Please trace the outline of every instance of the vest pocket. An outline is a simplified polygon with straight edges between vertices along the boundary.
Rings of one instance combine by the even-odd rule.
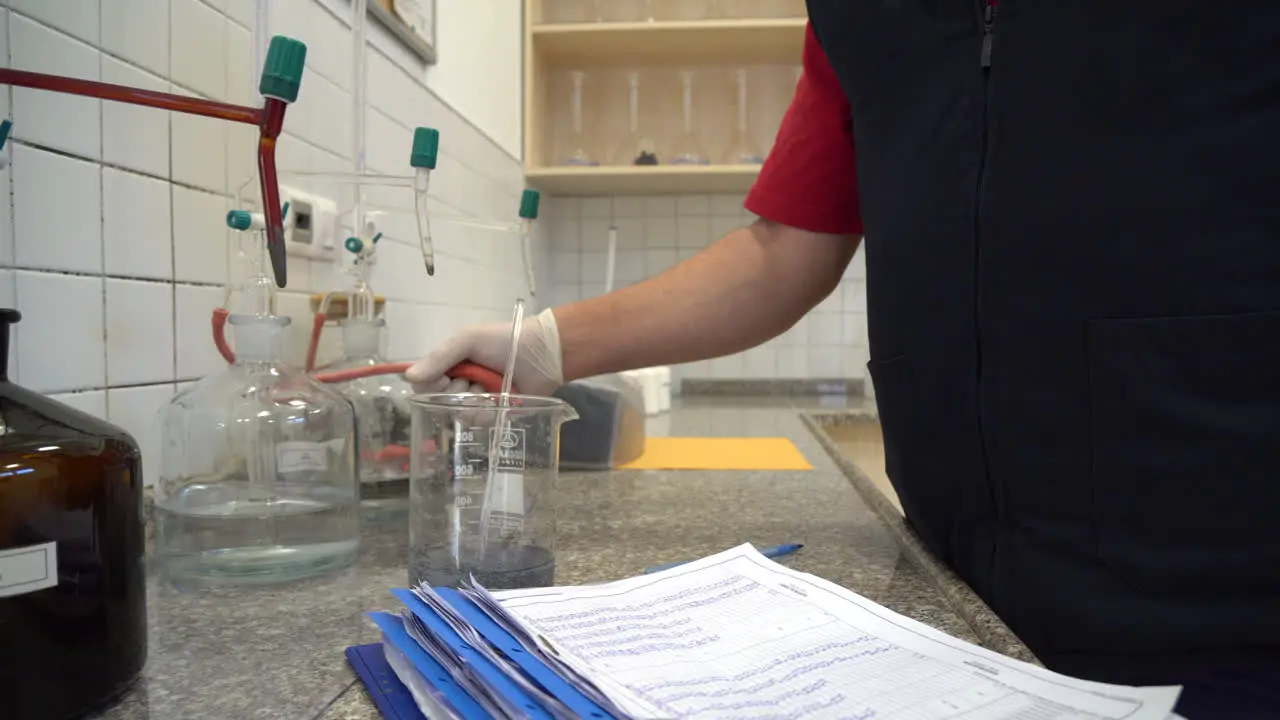
[[[1142,584],[1200,584],[1217,581],[1280,581],[1280,436],[1280,311],[1237,315],[1091,321],[1089,328],[1092,464],[1096,545],[1100,557]]]

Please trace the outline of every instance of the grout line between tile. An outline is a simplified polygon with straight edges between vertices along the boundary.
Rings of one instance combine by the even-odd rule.
[[[99,204],[99,248],[100,262],[98,275],[102,300],[101,305],[102,335],[103,383],[110,385],[110,363],[108,347],[108,328],[109,322],[105,276],[105,212],[105,166],[99,161],[97,171],[99,178],[98,196]],[[104,154],[104,118],[101,109],[98,113],[99,156]],[[101,79],[104,61],[104,55],[100,52],[97,56],[99,80]],[[98,5],[99,19],[99,35],[96,45],[101,46],[101,26],[102,16],[101,1]],[[108,393],[104,398],[105,413],[110,417],[110,399]]]

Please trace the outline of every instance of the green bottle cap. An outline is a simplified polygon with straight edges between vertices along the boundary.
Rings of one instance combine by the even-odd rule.
[[[523,219],[536,219],[538,215],[540,203],[540,192],[530,189],[525,189],[522,194],[519,212],[519,217]]]
[[[294,102],[297,98],[304,69],[307,50],[305,43],[283,36],[274,36],[271,41],[260,81],[259,90],[263,96],[276,98],[288,103]]]
[[[435,169],[437,162],[439,143],[439,131],[433,128],[425,127],[419,127],[415,129],[410,161],[410,166],[417,168]]]
[[[12,127],[12,122],[6,118],[3,122],[0,122],[0,149],[2,149],[6,143]]]
[[[252,218],[249,212],[242,210],[232,210],[227,213],[226,219],[226,223],[229,228],[237,230],[248,230],[252,224]]]
[[[363,248],[363,243],[358,237],[348,237],[344,243],[345,248],[350,252],[357,255]]]

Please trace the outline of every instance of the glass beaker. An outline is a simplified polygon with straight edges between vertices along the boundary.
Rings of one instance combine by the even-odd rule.
[[[553,582],[555,569],[556,497],[561,424],[579,417],[573,407],[556,398],[510,395],[508,405],[500,408],[500,394],[435,394],[412,398],[412,459],[410,475],[409,580],[412,587],[423,581],[433,586],[456,586],[473,575],[486,588],[501,589],[550,586]]]
[[[359,542],[359,484],[356,468],[356,425],[350,401],[280,360],[288,317],[232,315],[236,363],[179,394],[159,413],[163,434],[160,476],[155,487],[156,553],[162,573],[178,587],[232,584],[261,584],[292,580],[322,574],[348,565],[356,558]]]

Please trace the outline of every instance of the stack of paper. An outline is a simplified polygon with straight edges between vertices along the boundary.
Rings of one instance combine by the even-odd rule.
[[[461,591],[425,588],[393,591],[406,608],[398,615],[377,612],[371,616],[383,631],[382,653],[422,714],[431,718],[831,718],[927,720],[950,718],[1009,720],[1167,720],[1181,688],[1118,686],[1075,680],[947,636],[822,579],[781,566],[746,545],[662,572],[601,585],[490,592],[473,582]]]

